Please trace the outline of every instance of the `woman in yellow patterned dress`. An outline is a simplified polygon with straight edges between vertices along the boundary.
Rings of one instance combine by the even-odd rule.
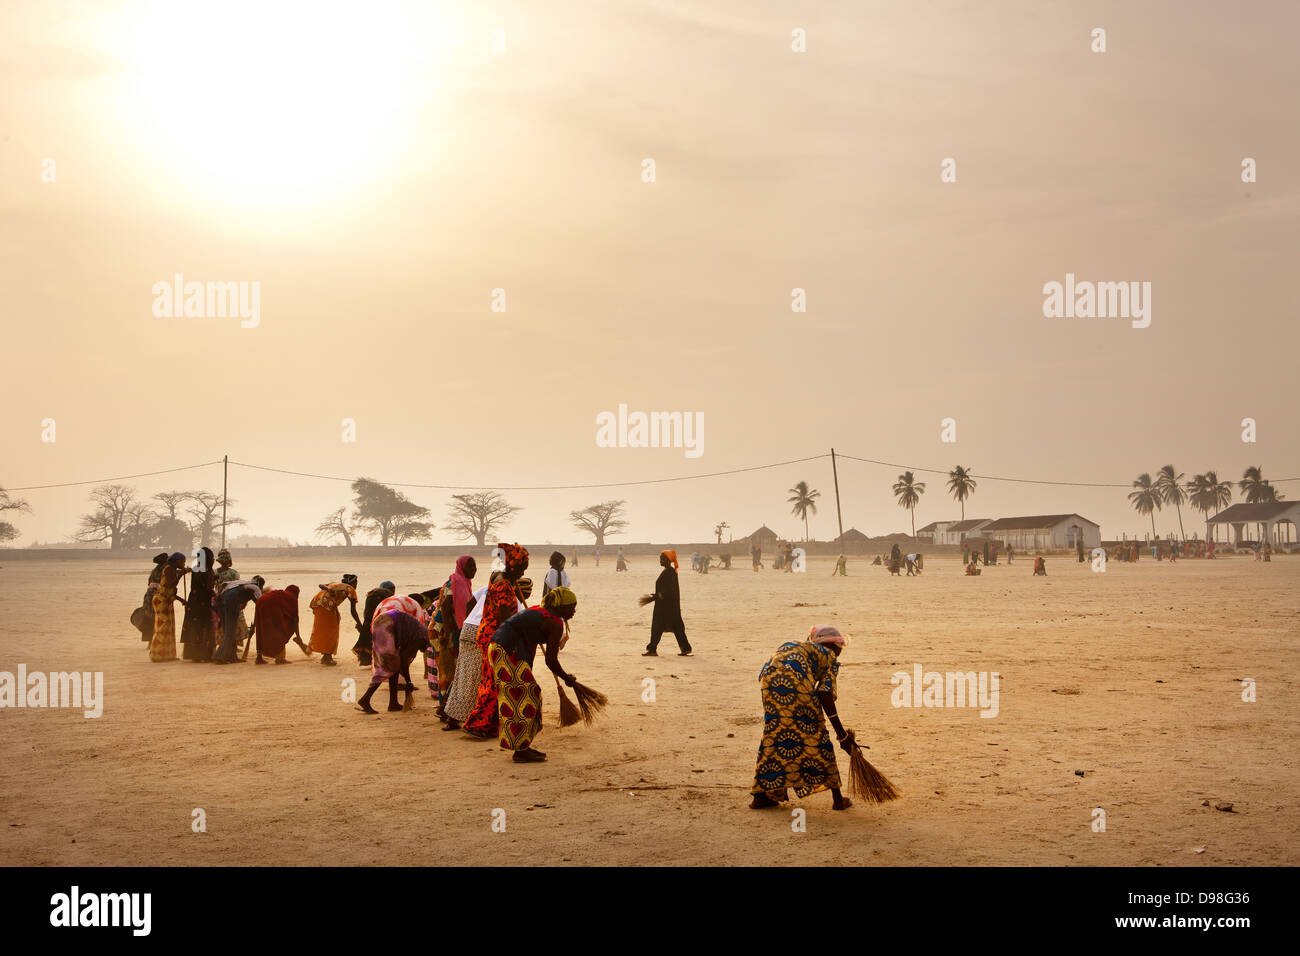
[[[310,656],[312,652],[322,653],[322,665],[336,666],[333,655],[337,652],[339,641],[340,614],[338,608],[345,600],[349,602],[353,620],[359,631],[361,622],[356,609],[358,597],[355,587],[358,580],[356,574],[343,574],[341,582],[319,585],[318,593],[311,599],[310,606],[313,613],[313,624],[309,647],[303,645],[300,639],[294,638],[301,649]]]
[[[161,578],[152,600],[154,615],[154,628],[148,657],[152,663],[177,660],[174,602],[178,599],[177,591],[179,581],[188,570],[185,566],[185,557],[181,552],[172,553],[163,568]]]
[[[851,752],[851,740],[837,716],[835,705],[838,658],[846,640],[834,626],[813,626],[806,642],[787,642],[780,647],[759,673],[764,713],[764,730],[758,753],[751,809],[773,808],[788,798],[788,787],[792,787],[799,798],[828,788],[832,792],[834,810],[848,809],[852,802],[842,795],[834,751],[823,717],[828,717],[845,752]]]

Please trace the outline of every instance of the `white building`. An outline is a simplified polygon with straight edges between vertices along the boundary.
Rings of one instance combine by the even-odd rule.
[[[992,519],[968,519],[960,521],[943,523],[947,526],[940,530],[936,530],[934,534],[934,543],[940,545],[961,545],[962,541],[967,537],[980,534],[983,528],[991,523]]]
[[[1081,539],[1085,550],[1100,546],[1101,537],[1099,525],[1076,514],[1057,514],[1001,518],[985,524],[978,531],[984,537],[1003,542],[1004,546],[1010,545],[1018,551],[1031,551],[1075,549]]]

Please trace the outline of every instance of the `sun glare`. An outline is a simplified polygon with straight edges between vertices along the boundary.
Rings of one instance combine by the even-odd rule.
[[[369,177],[401,151],[426,102],[436,96],[438,51],[448,36],[438,29],[437,4],[384,2],[380,0],[359,4],[226,0],[220,4],[155,3],[129,28],[132,112],[140,118],[140,146],[180,184],[227,203],[325,200],[333,189]]]

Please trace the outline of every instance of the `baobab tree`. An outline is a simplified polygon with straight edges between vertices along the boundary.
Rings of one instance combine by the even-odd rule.
[[[460,539],[474,538],[480,547],[484,546],[489,536],[498,528],[506,526],[513,515],[522,509],[512,505],[496,491],[483,491],[452,496],[444,529],[453,533]]]
[[[570,512],[570,519],[578,530],[593,534],[596,548],[604,546],[606,536],[621,533],[628,525],[624,512],[626,500],[610,500],[587,508]]]

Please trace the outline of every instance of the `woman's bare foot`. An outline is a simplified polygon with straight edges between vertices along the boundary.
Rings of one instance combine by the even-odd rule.
[[[357,703],[357,708],[364,713],[377,716],[378,712],[370,706],[369,702],[363,701]]]
[[[840,796],[833,799],[833,810],[845,810],[849,808],[853,805],[851,800],[848,797]]]
[[[302,641],[300,637],[295,636],[293,640],[302,651],[309,657],[311,657],[313,653],[311,649]]]
[[[461,729],[461,724],[457,721],[451,718],[447,718],[446,725],[440,729],[444,731],[453,731]]]
[[[761,809],[778,807],[779,803],[764,794],[755,794],[749,806],[752,809]]]
[[[546,754],[531,748],[524,748],[514,753],[512,760],[517,763],[538,762],[546,761]]]

